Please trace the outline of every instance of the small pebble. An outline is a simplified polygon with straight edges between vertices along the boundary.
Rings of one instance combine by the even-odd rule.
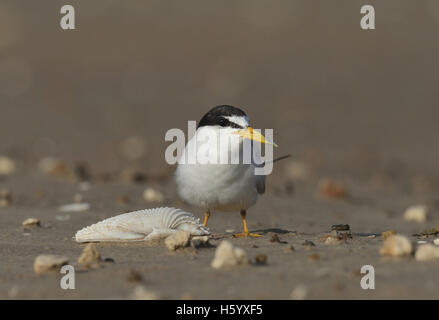
[[[158,300],[162,299],[162,296],[158,293],[154,291],[147,289],[143,286],[140,285],[135,288],[133,293],[132,295],[132,299],[139,300]]]
[[[128,274],[126,280],[131,283],[137,283],[142,282],[142,275],[137,271],[133,269],[130,269]]]
[[[439,259],[439,247],[429,244],[425,244],[420,246],[419,247],[415,254],[415,259],[418,261],[429,261]]]
[[[308,240],[306,240],[301,244],[304,246],[315,246],[315,245],[312,241]]]
[[[147,176],[143,173],[137,170],[131,168],[127,168],[123,170],[121,174],[121,180],[128,183],[143,183],[147,180]]]
[[[439,246],[439,238],[435,239],[433,241],[434,244]]]
[[[402,256],[409,255],[413,252],[413,247],[408,237],[401,235],[392,235],[387,238],[384,242],[380,250],[380,255],[391,256]]]
[[[181,230],[172,234],[165,239],[165,244],[169,250],[175,251],[175,250],[186,247],[189,243],[190,237],[190,233],[186,231],[181,231]]]
[[[428,241],[420,240],[416,243],[421,244],[426,244],[427,242]]]
[[[244,250],[240,248],[234,247],[231,241],[223,240],[220,244],[216,250],[214,259],[211,264],[212,268],[219,269],[233,267],[235,266],[248,264],[248,259],[246,254]]]
[[[143,197],[146,201],[151,202],[155,202],[160,203],[164,201],[164,195],[160,192],[152,188],[146,188],[143,194]]]
[[[285,247],[284,251],[287,252],[291,252],[295,251],[295,247],[292,245],[287,245],[289,246]]]
[[[385,240],[389,237],[397,234],[398,233],[394,230],[387,230],[389,231],[384,231],[382,234],[383,239]]]
[[[263,254],[258,254],[257,256],[256,254],[255,260],[255,264],[258,265],[266,265],[267,263],[267,259],[268,261],[267,255]]]
[[[100,261],[101,261],[101,256],[94,243],[89,243],[84,249],[81,255],[78,259],[78,263],[86,268],[92,267],[96,267],[98,266]]]
[[[350,229],[350,228],[349,224],[336,224],[338,225],[333,225],[331,226],[331,230],[340,231],[349,231]]]
[[[26,219],[26,220],[22,222],[22,226],[25,227],[41,226],[40,225],[40,220],[36,218],[30,218]]]
[[[331,179],[327,178],[324,178],[319,181],[318,186],[319,194],[324,197],[338,199],[347,197],[347,193],[345,188],[344,185]]]
[[[426,222],[428,209],[427,206],[421,205],[415,205],[417,206],[412,206],[407,209],[404,214],[404,219],[408,221],[414,221],[419,223],[423,223]]]
[[[4,189],[0,189],[0,208],[10,206],[12,202],[12,195],[9,190],[2,188]]]
[[[0,175],[9,175],[15,172],[16,168],[15,162],[10,158],[5,156],[0,156]]]
[[[310,254],[309,259],[312,261],[318,261],[320,258],[318,254],[315,253],[311,255]]]
[[[39,274],[43,274],[53,272],[59,272],[62,266],[68,264],[68,258],[63,256],[55,255],[40,255],[36,257],[34,264],[34,269],[35,273]]]
[[[308,290],[306,286],[302,284],[300,284],[293,289],[290,295],[290,298],[293,300],[304,300],[306,299],[308,294]]]
[[[120,204],[124,204],[124,205],[128,204],[129,200],[128,196],[124,195],[121,195],[118,200],[118,201]]]
[[[54,176],[59,177],[65,177],[71,175],[70,171],[65,163],[60,160],[56,158],[51,157],[48,157],[41,159],[38,165],[40,171],[45,174]]]
[[[78,212],[85,211],[89,210],[90,206],[88,203],[72,203],[74,204],[69,204],[63,205],[59,207],[59,211],[64,212]]]
[[[270,237],[270,242],[273,243],[279,243],[281,242],[278,235],[276,234],[272,234],[271,239]]]
[[[331,235],[326,235],[328,236],[324,236],[322,239],[324,243],[324,244],[329,245],[336,245],[347,242],[343,239],[343,237],[335,236],[335,237]]]

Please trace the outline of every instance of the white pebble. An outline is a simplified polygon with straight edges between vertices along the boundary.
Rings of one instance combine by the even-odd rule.
[[[30,218],[26,219],[26,220],[22,222],[22,226],[36,226],[40,225],[40,220],[36,218]]]
[[[424,244],[426,245],[419,246],[419,247],[416,252],[415,257],[417,261],[428,261],[432,260],[439,259],[439,248],[433,245],[429,244]]]
[[[181,231],[181,230],[174,233],[173,233],[165,239],[165,244],[169,250],[173,250],[174,251],[180,248],[183,248],[187,246],[189,242],[190,238],[190,233],[186,231]]]
[[[305,300],[308,294],[308,290],[306,286],[301,284],[301,285],[296,286],[293,290],[290,295],[290,298],[293,300]]]
[[[40,274],[46,273],[54,271],[59,271],[60,268],[68,263],[68,258],[63,256],[55,255],[39,255],[35,260],[34,265],[34,269],[35,273]]]
[[[4,156],[0,156],[0,175],[8,175],[14,173],[16,168],[15,163],[13,160],[8,157]]]
[[[426,206],[422,205],[415,205],[417,206],[412,206],[407,209],[404,214],[404,219],[408,221],[414,221],[419,223],[423,223],[426,221],[428,208]]]
[[[141,300],[158,300],[162,299],[161,295],[156,292],[145,288],[146,287],[140,286],[136,286],[132,295],[132,299]]]
[[[162,193],[151,188],[146,188],[143,194],[144,199],[149,202],[156,202],[160,203],[164,201],[164,197]]]
[[[240,248],[234,247],[232,243],[226,240],[223,240],[216,250],[214,259],[211,264],[212,268],[218,269],[231,267],[239,265],[243,265],[248,263],[248,259],[246,254],[244,250]]]
[[[90,206],[88,203],[72,203],[74,204],[69,204],[63,205],[59,207],[59,211],[64,212],[77,212],[89,210]]]
[[[78,259],[78,263],[80,264],[88,267],[93,266],[97,266],[101,260],[101,256],[94,243],[89,243],[84,249],[81,255]]]
[[[439,238],[435,239],[433,241],[434,244],[439,246]]]
[[[391,235],[393,236],[389,236],[386,240],[385,239],[382,246],[380,250],[380,254],[382,255],[393,256],[400,256],[409,255],[413,252],[413,247],[410,241],[406,236],[400,235]]]

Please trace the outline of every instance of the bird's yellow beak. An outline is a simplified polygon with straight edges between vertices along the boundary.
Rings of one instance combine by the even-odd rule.
[[[254,131],[252,127],[247,127],[247,129],[238,131],[234,133],[239,135],[244,138],[260,142],[264,144],[271,144],[275,146],[276,147],[278,147],[278,145],[273,142],[267,141],[265,137],[260,133],[258,131]]]

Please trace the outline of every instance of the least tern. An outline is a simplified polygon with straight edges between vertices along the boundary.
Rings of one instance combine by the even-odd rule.
[[[251,142],[252,154],[252,160],[247,164],[241,161],[236,164],[210,163],[199,163],[196,158],[200,148],[204,148],[211,160],[227,153],[229,159],[241,152],[244,139],[248,139],[262,143],[275,144],[266,140],[262,134],[252,129],[247,114],[239,108],[227,105],[222,105],[213,108],[202,117],[198,124],[195,134],[188,142],[180,158],[187,161],[179,161],[175,175],[180,198],[191,205],[201,207],[205,210],[204,225],[206,227],[212,210],[216,210],[226,212],[239,211],[243,221],[244,232],[234,235],[238,237],[260,237],[261,235],[249,232],[246,217],[248,208],[256,203],[258,195],[265,193],[265,175],[255,175],[255,168],[262,162],[255,158],[261,154],[253,151],[257,144]],[[199,136],[213,136],[217,136],[221,140],[229,140],[229,145],[223,145],[216,143],[199,144]]]

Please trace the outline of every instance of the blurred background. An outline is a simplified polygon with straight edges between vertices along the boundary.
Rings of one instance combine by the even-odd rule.
[[[132,274],[145,279],[145,286],[173,299],[200,298],[267,299],[304,298],[307,289],[309,298],[438,298],[437,264],[418,263],[408,257],[393,264],[379,255],[383,232],[393,230],[426,244],[427,235],[439,236],[439,150],[438,146],[439,0],[310,0],[171,1],[167,0],[87,0],[58,1],[0,0],[0,298],[97,298],[132,297]],[[173,127],[187,131],[187,120],[199,120],[211,107],[226,103],[246,110],[255,129],[274,128],[275,156],[291,154],[293,158],[277,163],[267,182],[267,193],[249,213],[249,229],[266,234],[261,240],[233,239],[233,243],[246,250],[251,258],[261,254],[269,257],[267,266],[222,273],[207,271],[214,254],[213,248],[200,250],[195,259],[191,254],[170,254],[162,247],[99,246],[103,256],[116,261],[96,271],[78,273],[78,290],[60,290],[57,278],[35,276],[32,268],[36,255],[44,253],[67,256],[74,264],[83,249],[71,239],[77,230],[119,213],[160,206],[177,206],[202,217],[202,210],[179,203],[172,174],[174,168],[165,162],[165,133]],[[214,214],[209,223],[213,234],[226,236],[241,229],[241,219],[235,214]],[[323,246],[322,237],[337,224],[349,224],[354,238],[339,246]],[[359,290],[361,265],[377,266],[377,290]],[[60,8],[69,3],[76,11],[76,30],[62,30]],[[361,7],[366,4],[375,6],[376,30],[361,30]],[[416,204],[417,222],[402,213]],[[286,241],[273,242],[271,235]]]
[[[376,171],[412,176],[420,174],[431,177],[438,174],[437,165],[439,159],[437,117],[439,54],[439,3],[435,0],[411,1],[327,1],[281,0],[273,2],[258,0],[225,1],[111,0],[89,1],[44,1],[0,0],[0,154],[13,158],[21,170],[32,169],[38,159],[48,156],[63,158],[70,162],[84,161],[95,171],[113,171],[129,164],[148,172],[167,169],[163,153],[168,144],[164,139],[165,131],[175,127],[187,131],[187,120],[199,120],[208,109],[219,104],[230,104],[246,109],[255,128],[274,128],[275,141],[279,144],[278,155],[289,153],[295,158],[306,160],[313,168],[330,174],[347,173],[355,177],[369,179]],[[360,28],[360,7],[365,4],[374,5],[376,12],[376,30],[366,32]],[[74,5],[76,12],[76,30],[63,31],[60,27],[60,7],[65,4]]]

